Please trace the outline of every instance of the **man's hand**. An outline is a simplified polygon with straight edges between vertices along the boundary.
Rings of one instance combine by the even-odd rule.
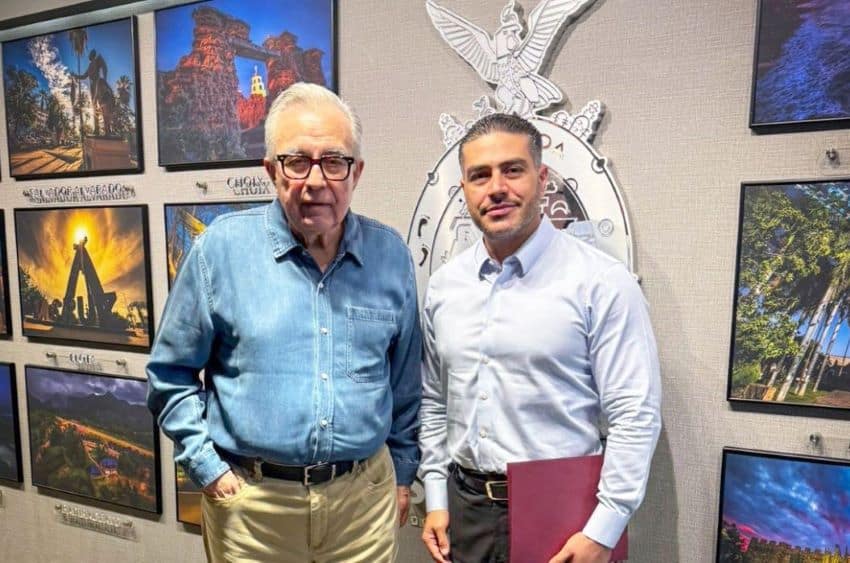
[[[609,563],[612,550],[593,540],[583,534],[583,533],[579,532],[569,538],[562,549],[548,563]]]
[[[230,469],[228,471],[206,486],[203,491],[208,497],[216,499],[225,499],[238,493],[242,486],[242,483]]]
[[[407,523],[409,513],[410,499],[410,487],[406,486],[397,486],[397,494],[399,517],[399,526],[402,527]]]
[[[447,531],[449,524],[449,512],[446,510],[436,510],[427,513],[423,528],[422,539],[426,546],[433,560],[438,563],[447,563],[450,561],[449,557],[450,547],[447,535]]]

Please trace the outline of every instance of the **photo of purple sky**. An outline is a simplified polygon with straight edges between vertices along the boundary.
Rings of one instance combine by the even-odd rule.
[[[726,451],[723,494],[721,510],[723,520],[735,524],[748,543],[753,538],[781,542],[804,548],[831,550],[836,546],[850,545],[850,463],[830,462],[805,459],[784,459],[758,454]]]

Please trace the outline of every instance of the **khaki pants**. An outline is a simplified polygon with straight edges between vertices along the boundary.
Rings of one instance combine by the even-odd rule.
[[[387,448],[383,447],[380,451],[347,474],[320,485],[306,487],[296,482],[267,478],[257,481],[239,467],[233,470],[245,483],[237,494],[224,499],[213,499],[203,494],[203,538],[208,561],[212,563],[259,562],[326,563],[390,563],[396,559],[398,534],[398,512],[394,469]]]

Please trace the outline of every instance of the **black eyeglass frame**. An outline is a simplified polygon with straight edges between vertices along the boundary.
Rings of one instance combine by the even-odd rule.
[[[294,180],[302,180],[308,178],[311,173],[314,166],[318,165],[323,178],[328,181],[345,181],[350,175],[353,164],[358,160],[355,157],[342,155],[324,155],[318,158],[313,158],[303,154],[291,153],[279,154],[274,157],[280,163],[282,171],[285,177]],[[324,168],[323,163],[327,159],[340,159],[345,161],[348,165],[345,175],[339,178],[329,178],[327,173]],[[292,158],[295,157],[309,160],[310,164],[303,176],[292,176],[287,172],[285,162],[287,158]]]

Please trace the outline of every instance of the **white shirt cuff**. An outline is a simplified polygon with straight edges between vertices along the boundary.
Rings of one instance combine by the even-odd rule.
[[[424,480],[426,503],[426,511],[429,512],[437,510],[448,510],[447,478],[442,478],[428,479]]]
[[[584,535],[597,542],[611,549],[615,547],[626,527],[629,521],[630,517],[621,514],[599,503],[583,529]]]

